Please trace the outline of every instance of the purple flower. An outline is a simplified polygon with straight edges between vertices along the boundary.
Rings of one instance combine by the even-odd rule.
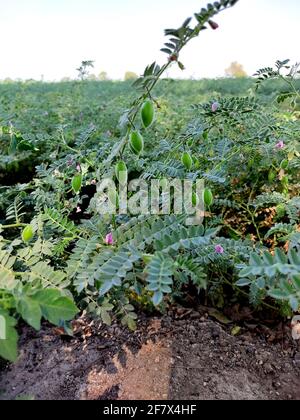
[[[218,254],[224,254],[224,249],[221,245],[217,245],[215,248],[215,252]]]
[[[284,149],[285,145],[283,141],[282,140],[280,141],[276,144],[276,148],[280,150]]]
[[[105,240],[106,245],[113,245],[114,241],[113,240],[113,235],[114,234],[110,233],[106,235]]]
[[[219,103],[217,102],[215,102],[213,103],[211,108],[212,112],[216,112],[219,108]]]
[[[213,30],[215,30],[219,28],[219,25],[215,22],[211,20],[208,21],[210,22],[208,22],[210,26]]]

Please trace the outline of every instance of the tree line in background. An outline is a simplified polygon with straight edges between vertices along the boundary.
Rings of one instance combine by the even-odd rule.
[[[99,81],[105,81],[112,80],[109,75],[106,71],[102,71],[97,75],[91,71],[94,69],[94,61],[90,60],[86,60],[81,63],[80,67],[75,70],[78,72],[78,77],[80,80]],[[225,71],[226,77],[237,78],[243,78],[248,77],[248,75],[244,68],[242,64],[235,61],[230,64],[230,65]],[[124,81],[136,80],[139,77],[138,74],[132,71],[126,71],[124,75]],[[23,81],[20,79],[14,80],[10,78],[6,78],[2,81],[5,83],[10,83],[16,81]],[[68,82],[73,79],[70,77],[63,77],[60,82]],[[41,81],[44,81],[44,75],[41,76]]]
[[[101,71],[98,76],[93,73],[90,73],[90,70],[94,68],[94,61],[89,60],[87,61],[82,61],[81,66],[77,69],[78,73],[78,77],[82,80],[90,80],[94,81],[98,80],[103,81],[110,80],[108,73],[105,71]],[[242,64],[235,61],[230,64],[230,66],[224,70],[227,77],[240,78],[247,77],[248,75],[244,68]],[[138,75],[134,72],[130,71],[126,71],[124,77],[125,81],[138,79]],[[70,80],[69,78],[65,78],[61,81],[66,81]]]

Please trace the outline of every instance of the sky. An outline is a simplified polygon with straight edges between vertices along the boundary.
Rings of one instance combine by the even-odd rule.
[[[159,51],[164,42],[164,28],[179,27],[187,16],[191,16],[207,4],[207,0],[35,0],[0,0],[0,79],[11,78],[32,79],[57,80],[67,77],[75,78],[77,74],[76,69],[83,60],[95,60],[95,67],[93,73],[97,75],[102,71],[106,71],[111,79],[122,79],[126,71],[131,71],[141,74],[146,66],[155,60],[163,64],[167,56]],[[273,65],[277,59],[283,60],[288,58],[300,62],[300,0],[240,0],[235,7],[222,13],[215,18],[220,26],[217,31],[207,30],[189,44],[182,53],[181,60],[185,64],[186,70],[182,72],[174,66],[167,75],[171,77],[198,78],[207,77],[211,78],[224,76],[226,68],[234,61],[240,62],[250,76],[259,68]]]

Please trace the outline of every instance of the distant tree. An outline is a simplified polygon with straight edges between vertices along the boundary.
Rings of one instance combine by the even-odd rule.
[[[86,60],[88,61],[82,61],[81,66],[75,70],[79,71],[78,72],[78,77],[82,80],[86,79],[87,78],[89,74],[90,68],[94,68],[94,61],[90,60]]]
[[[128,71],[126,72],[124,77],[125,81],[137,79],[138,77],[138,75],[134,72]]]
[[[66,77],[68,76],[64,77],[61,79],[61,82],[70,82],[71,81],[70,77]]]
[[[244,69],[243,65],[235,61],[236,62],[232,62],[230,66],[225,70],[226,75],[230,77],[239,78],[247,77],[247,74],[245,70]]]
[[[101,81],[105,81],[109,80],[108,75],[106,71],[101,71],[99,75],[99,80]]]
[[[92,81],[96,81],[97,80],[97,76],[94,74],[90,74],[87,76],[87,80]]]

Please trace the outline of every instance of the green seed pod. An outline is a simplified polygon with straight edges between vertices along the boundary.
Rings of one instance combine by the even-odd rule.
[[[78,174],[74,176],[72,180],[72,188],[73,190],[76,194],[80,192],[82,185],[82,175],[80,174]]]
[[[214,199],[212,191],[210,189],[206,188],[203,193],[203,200],[206,206],[209,207],[213,204],[213,201]]]
[[[34,235],[34,233],[33,229],[31,225],[27,225],[24,229],[22,233],[22,240],[25,242],[30,242]]]
[[[115,171],[116,177],[120,184],[123,185],[127,183],[128,177],[128,170],[125,162],[124,161],[120,161],[116,164],[115,169]]]
[[[108,198],[111,205],[115,207],[119,207],[119,196],[116,190],[114,189],[108,191]]]
[[[181,160],[183,165],[184,165],[186,169],[190,171],[191,170],[193,166],[193,162],[192,158],[188,152],[184,152],[186,153],[183,153],[182,158]]]
[[[284,170],[285,170],[287,169],[289,165],[289,161],[286,159],[282,161],[280,165],[280,168]]]
[[[144,149],[144,140],[141,134],[137,131],[133,131],[130,135],[130,148],[133,153],[139,156],[143,151]]]
[[[271,184],[276,178],[277,174],[272,168],[269,172],[268,176],[268,180]]]
[[[283,204],[279,204],[276,208],[276,214],[279,219],[282,219],[286,214],[286,206]]]
[[[153,258],[153,256],[151,255],[143,255],[142,260],[143,258],[143,262],[146,264],[149,264]]]
[[[192,205],[196,207],[197,206],[199,205],[199,198],[197,194],[195,193],[193,193],[192,196]]]
[[[154,120],[155,111],[154,108],[153,102],[149,100],[147,100],[143,105],[141,110],[141,114],[142,122],[144,127],[147,128],[151,126]]]

